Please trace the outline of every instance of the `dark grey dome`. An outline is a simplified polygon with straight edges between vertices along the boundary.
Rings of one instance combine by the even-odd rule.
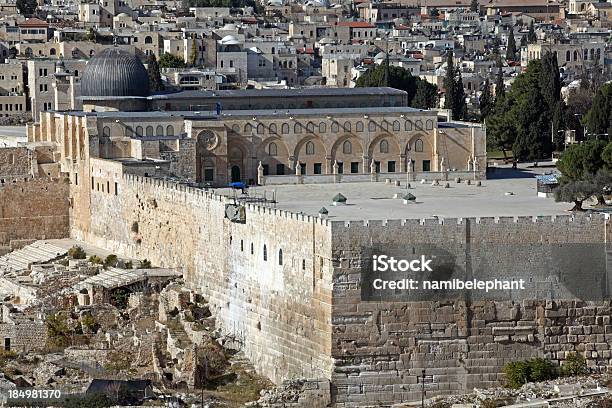
[[[86,66],[81,81],[81,92],[82,96],[149,96],[149,83],[148,74],[144,66],[136,56],[128,52],[119,49],[115,47],[111,47],[104,50],[92,58]]]

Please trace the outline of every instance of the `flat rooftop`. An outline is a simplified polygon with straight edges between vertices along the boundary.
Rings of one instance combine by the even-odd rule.
[[[541,198],[537,196],[535,175],[550,172],[554,168],[540,169],[523,169],[498,168],[492,178],[482,181],[482,186],[468,185],[463,181],[458,184],[453,180],[449,180],[450,188],[444,188],[444,182],[439,186],[433,186],[429,183],[411,182],[411,188],[406,190],[406,183],[403,179],[399,187],[384,182],[384,175],[380,177],[383,181],[330,184],[277,185],[250,188],[249,193],[264,194],[270,199],[275,191],[276,208],[316,216],[321,207],[325,207],[329,212],[328,219],[337,221],[354,220],[415,219],[429,218],[436,216],[443,218],[493,217],[510,216],[546,216],[566,214],[574,206],[570,203],[556,203],[553,198]],[[347,197],[347,205],[332,206],[332,199],[338,192]],[[402,198],[394,198],[395,193],[401,197],[408,192],[416,196],[416,203],[404,204]],[[234,195],[229,189],[214,189],[219,194]],[[505,195],[510,191],[514,195]]]

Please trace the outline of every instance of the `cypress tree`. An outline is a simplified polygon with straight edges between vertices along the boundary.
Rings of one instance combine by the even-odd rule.
[[[498,57],[497,62],[497,70],[495,88],[495,92],[496,102],[502,99],[505,93],[505,88],[503,74],[502,63],[501,58]]]
[[[159,66],[156,58],[153,53],[148,59],[147,65],[147,69],[150,87],[150,91],[154,92],[163,90],[163,85],[160,72]]]
[[[447,57],[447,71],[444,79],[445,97],[444,109],[450,109],[452,113],[452,118],[456,120],[462,119],[465,115],[467,107],[466,108],[465,96],[460,69],[454,66],[453,57],[454,56],[453,51],[449,51]]]
[[[198,57],[197,40],[194,36],[192,39],[192,43],[191,50],[189,57],[189,63],[191,67],[197,66],[196,65]]]
[[[514,61],[516,57],[516,45],[513,27],[512,29],[511,27],[510,32],[508,39],[506,53],[506,59],[509,60]]]
[[[528,43],[533,43],[537,42],[537,37],[536,35],[533,21],[532,21],[529,26],[529,30],[527,35],[527,39]]]
[[[479,100],[480,118],[481,121],[484,121],[491,112],[493,108],[493,99],[490,87],[489,81],[486,79],[484,86],[481,96]]]

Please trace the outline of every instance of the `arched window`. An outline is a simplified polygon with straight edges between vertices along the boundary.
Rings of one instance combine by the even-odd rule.
[[[299,123],[295,123],[294,128],[294,133],[301,133],[301,124]]]
[[[240,132],[240,128],[238,124],[234,124],[233,126],[232,124],[232,131],[237,134],[241,133]]]
[[[388,153],[389,151],[389,145],[387,140],[384,139],[380,141],[379,147],[380,153]]]
[[[152,44],[153,41],[151,36],[146,36],[145,39],[145,44]]]
[[[566,52],[566,61],[570,61],[571,59],[571,52],[572,51],[568,50]]]
[[[240,242],[240,250],[243,251],[244,249],[244,243],[242,239]]]
[[[356,132],[362,132],[364,131],[364,127],[363,122],[359,121],[356,124]]]
[[[307,125],[307,132],[312,133],[314,133],[314,127],[315,129],[314,123],[310,122],[308,122]]]
[[[125,136],[128,137],[132,137],[133,135],[133,131],[132,127],[128,126],[126,126],[125,129]]]
[[[433,121],[431,120],[427,120],[426,123],[426,130],[432,130],[434,126],[433,125]]]
[[[146,136],[153,136],[153,131],[154,131],[152,126],[147,126],[146,129]]]
[[[267,248],[265,244],[264,243],[263,250],[263,260],[266,261],[267,261]]]
[[[157,136],[163,136],[163,126],[160,125],[156,127],[156,132],[155,132]]]
[[[350,141],[346,140],[347,141],[344,141],[342,148],[343,153],[346,154],[351,154],[352,152],[352,146]]]
[[[305,147],[307,156],[308,155],[314,155],[315,153],[315,147],[313,142],[312,141],[308,141]]]
[[[166,135],[169,136],[174,136],[174,129],[172,125],[168,125],[166,128]]]
[[[319,133],[325,133],[327,132],[327,128],[326,123],[322,122],[319,125]]]
[[[334,133],[338,133],[339,129],[339,126],[337,122],[333,122],[331,125],[331,132]]]
[[[257,134],[264,134],[264,125],[260,123],[259,125],[258,123],[256,130],[257,128]]]
[[[27,57],[31,57],[33,56],[33,52],[31,48],[29,47],[28,46],[25,50],[25,56]]]
[[[415,142],[415,151],[418,152],[423,152],[423,141],[421,139],[417,139]]]
[[[347,132],[351,132],[351,123],[348,121],[344,123],[344,130]]]
[[[276,156],[278,152],[277,151],[277,147],[276,143],[272,142],[268,144],[268,152],[270,156]]]
[[[139,136],[143,136],[143,127],[141,126],[137,126],[136,129],[136,135]]]
[[[376,131],[376,124],[372,121],[370,121],[368,125],[368,129],[371,133],[372,132]]]
[[[106,125],[103,129],[103,136],[108,137],[110,137],[110,128],[107,126]]]
[[[252,125],[248,123],[244,126],[244,133],[248,135],[248,134],[252,133]]]
[[[393,131],[399,131],[401,130],[401,126],[399,121],[394,121],[393,124]]]
[[[281,133],[284,134],[288,134],[289,132],[289,125],[285,123],[283,123],[281,127]]]
[[[273,123],[269,125],[269,132],[274,134],[277,133],[277,125],[274,123]]]
[[[55,48],[51,48],[50,51],[50,55],[56,55],[56,50]]]
[[[405,131],[411,131],[412,129],[412,122],[410,121],[406,121],[405,124],[405,128],[404,126]]]
[[[283,254],[282,249],[279,249],[278,258],[278,263],[281,267],[283,264]]]
[[[576,51],[574,51],[574,61],[578,61],[578,52]]]
[[[417,120],[415,123],[415,126],[417,130],[421,130],[423,129],[423,125],[421,120]]]

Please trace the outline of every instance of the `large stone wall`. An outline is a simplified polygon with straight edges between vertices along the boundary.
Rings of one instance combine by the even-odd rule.
[[[548,268],[539,244],[601,244],[609,241],[609,222],[604,216],[571,217],[440,220],[423,220],[351,222],[332,222],[334,274],[332,353],[335,363],[332,379],[332,390],[337,406],[380,405],[395,402],[421,400],[421,372],[425,368],[427,395],[456,393],[478,387],[498,386],[503,381],[502,368],[508,362],[543,355],[559,365],[570,351],[583,352],[593,370],[605,370],[612,365],[612,333],[610,301],[590,302],[571,300],[465,300],[459,299],[415,302],[389,301],[366,301],[361,298],[362,268],[371,253],[363,248],[405,247],[408,251],[422,244],[434,244],[457,256],[457,263],[475,263],[480,261],[471,256],[477,248],[495,251],[497,266],[489,271],[492,277],[501,269],[521,271],[526,278],[535,270]]]
[[[64,238],[69,236],[69,218],[70,204],[68,179],[31,179],[24,181],[6,183],[0,187],[0,245],[6,246],[16,241],[27,240]]]
[[[331,370],[331,253],[330,230],[326,221],[273,209],[246,205],[246,223],[234,223],[224,218],[226,199],[203,191],[161,181],[129,175],[110,180],[116,169],[110,163],[103,172],[104,160],[92,161],[93,183],[82,183],[77,187],[83,195],[88,191],[91,198],[75,205],[91,205],[91,222],[73,225],[73,236],[124,255],[140,259],[147,258],[157,266],[181,268],[189,285],[208,300],[222,329],[244,344],[245,352],[263,374],[277,382],[296,377],[328,377]],[[282,249],[282,266],[278,255]],[[114,186],[115,180],[118,184],[117,195]]]

